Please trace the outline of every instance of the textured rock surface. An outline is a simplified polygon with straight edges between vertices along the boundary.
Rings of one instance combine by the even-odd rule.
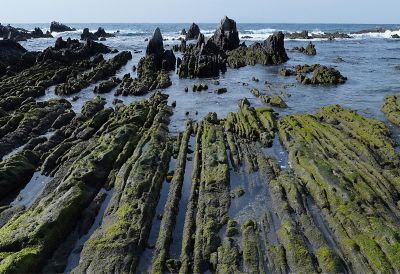
[[[212,37],[207,41],[207,47],[214,50],[218,50],[222,51],[233,50],[239,47],[240,40],[235,21],[225,16],[221,21],[219,26],[216,30]]]
[[[251,65],[260,64],[267,65],[280,64],[285,62],[289,59],[286,53],[284,46],[284,37],[283,33],[279,32],[279,33],[272,35],[261,44],[257,43],[248,47],[242,46],[228,53],[227,61],[230,67],[235,68],[239,68],[247,65]]]

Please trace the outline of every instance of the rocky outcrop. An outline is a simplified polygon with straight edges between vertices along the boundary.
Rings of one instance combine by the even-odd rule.
[[[388,120],[397,126],[400,126],[400,101],[396,95],[385,96],[384,101],[381,110],[384,113]]]
[[[115,181],[115,188],[113,196],[103,218],[102,224],[86,243],[82,251],[80,262],[74,272],[86,272],[90,273],[103,272],[134,272],[142,252],[146,246],[147,240],[151,226],[152,217],[154,216],[163,181],[167,173],[169,160],[172,152],[172,147],[168,135],[168,125],[170,112],[166,104],[165,97],[157,93],[156,97],[165,99],[154,107],[152,114],[154,118],[146,122],[150,127],[149,131],[137,132],[136,137],[137,150],[141,155],[132,152],[118,171]]]
[[[64,62],[65,63],[71,63],[78,60],[86,59],[96,54],[105,53],[110,53],[111,49],[104,45],[90,40],[85,42],[86,43],[81,43],[77,40],[67,39],[65,42],[61,37],[56,40],[55,46],[46,49],[38,56],[37,61],[39,62],[43,62],[48,60]]]
[[[322,84],[329,85],[333,85],[344,84],[348,79],[342,75],[339,71],[334,68],[330,67],[323,66],[318,64],[311,66],[306,65],[304,66],[297,66],[296,69],[297,74],[297,78],[296,78],[298,82],[307,85],[318,85]],[[310,78],[306,75],[312,72],[313,74]]]
[[[284,36],[282,32],[277,33],[272,35],[261,44],[257,43],[248,47],[243,45],[236,49],[232,51],[228,52],[227,61],[230,67],[235,68],[239,68],[248,65],[262,64],[265,65],[280,64],[285,62],[289,59],[286,53],[284,46]]]
[[[120,93],[124,95],[142,95],[154,89],[160,89],[168,87],[172,84],[167,72],[175,69],[176,63],[176,59],[172,50],[165,50],[164,48],[162,35],[160,30],[158,27],[154,33],[153,37],[149,41],[146,51],[146,56],[142,58],[139,62],[137,70],[137,78],[133,79],[130,76],[124,79],[121,85],[122,89]]]
[[[107,33],[104,29],[105,28],[99,27],[97,31],[93,34],[96,36],[100,38],[106,38],[115,37],[115,35],[111,33]]]
[[[200,29],[198,25],[194,23],[193,22],[186,34],[186,40],[196,40],[200,34]]]
[[[178,70],[178,74],[180,78],[195,78],[214,77],[219,76],[220,72],[226,72],[226,66],[224,57],[218,53],[216,54],[212,51],[208,50],[204,43],[200,46],[193,47],[186,49],[185,53],[182,60]]]
[[[323,108],[314,115],[307,114],[301,115],[290,115],[283,118],[278,125],[280,138],[289,152],[289,159],[294,171],[299,177],[305,190],[310,196],[309,200],[325,223],[325,227],[333,233],[337,253],[348,262],[347,266],[353,272],[385,272],[398,271],[398,263],[395,246],[399,244],[399,240],[385,241],[393,238],[396,233],[398,226],[396,219],[388,218],[388,213],[398,216],[397,196],[399,192],[398,177],[398,159],[392,141],[389,136],[389,131],[383,123],[376,120],[365,118],[352,111],[343,108],[337,105],[332,105]],[[333,258],[325,252],[330,249],[325,248],[316,252],[319,262],[323,263],[326,258]],[[299,184],[295,183],[285,192],[295,194],[287,201],[292,201],[300,194],[292,187]],[[302,208],[294,205],[290,208]],[[336,272],[332,269],[326,272]],[[300,231],[290,229],[286,231]],[[328,267],[328,263],[323,266]]]
[[[10,74],[15,73],[34,65],[36,57],[36,53],[29,53],[26,49],[16,42],[9,40],[0,40],[0,77],[9,72]]]
[[[50,32],[61,32],[76,31],[76,29],[75,28],[71,28],[61,23],[54,21],[50,23]]]
[[[304,53],[306,55],[313,56],[317,54],[317,52],[315,48],[315,45],[310,42],[307,46],[306,48],[302,47],[297,47],[293,48],[293,51],[297,51],[301,53]]]
[[[92,84],[102,80],[106,80],[115,74],[122,66],[126,65],[129,60],[132,59],[132,54],[128,51],[124,51],[119,53],[108,61],[102,61],[95,67],[91,70],[87,72],[83,73],[79,75],[70,75],[64,83],[57,85],[55,89],[55,93],[59,95],[67,95],[76,93]],[[103,86],[99,89],[105,91],[107,89]],[[100,91],[98,89],[95,91]],[[102,89],[105,88],[105,90]]]
[[[235,21],[225,16],[221,21],[219,26],[216,30],[211,38],[207,42],[207,47],[212,50],[217,51],[226,51],[233,50],[239,47],[240,41]]]
[[[86,40],[84,41],[91,40],[96,41],[100,38],[94,34],[93,33],[89,31],[89,28],[85,28],[83,31],[83,33],[81,35],[81,40]]]
[[[308,31],[301,31],[303,32],[299,32],[285,33],[285,37],[288,39],[294,39],[292,40],[301,39],[326,39],[330,40],[339,39],[348,39],[353,37],[345,33],[335,32],[313,33],[310,35]]]
[[[93,33],[88,30],[90,29],[86,28],[84,29],[82,34],[81,35],[81,40],[94,40],[92,41],[103,40],[100,38],[106,38],[115,37],[115,35],[113,34],[107,33],[103,28],[99,27],[97,31]]]
[[[1,38],[18,42],[19,41],[24,41],[35,38],[50,38],[52,37],[51,33],[48,32],[44,33],[43,32],[40,28],[36,27],[33,31],[29,31],[25,29],[21,28],[16,28],[9,25],[5,26],[4,26],[0,24],[0,38]]]

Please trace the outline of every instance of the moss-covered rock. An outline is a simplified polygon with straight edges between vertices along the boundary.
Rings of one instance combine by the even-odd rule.
[[[381,108],[382,111],[386,116],[388,120],[397,126],[400,126],[400,100],[396,97],[398,96],[390,95],[392,96],[387,96],[384,98],[384,102]]]

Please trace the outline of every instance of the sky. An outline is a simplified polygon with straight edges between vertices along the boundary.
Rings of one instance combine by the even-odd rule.
[[[197,22],[202,23],[209,23],[218,22],[225,14],[240,23],[349,23],[400,24],[400,0],[394,0],[270,0],[231,0],[227,1],[217,0],[140,0],[37,0],[2,0],[2,11],[0,15],[0,23],[46,23],[54,20],[66,23],[181,23]]]

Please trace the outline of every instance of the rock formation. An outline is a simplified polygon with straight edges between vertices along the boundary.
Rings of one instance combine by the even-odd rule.
[[[76,31],[76,29],[75,28],[71,28],[61,23],[54,21],[52,21],[50,27],[50,32],[61,32]]]
[[[194,23],[193,22],[189,29],[186,33],[185,36],[186,34],[186,40],[193,40],[198,39],[198,37],[200,33],[200,29],[198,25]]]
[[[239,68],[248,65],[262,64],[265,65],[280,64],[285,62],[289,59],[286,53],[284,45],[284,36],[282,32],[279,32],[270,36],[261,44],[257,43],[248,47],[243,45],[236,49],[228,53],[227,61],[230,67],[235,68]]]
[[[210,49],[224,51],[234,50],[234,49],[238,48],[240,43],[239,34],[236,27],[236,23],[233,19],[229,19],[226,15],[221,21],[219,26],[211,38],[207,42],[207,47]]]
[[[160,29],[156,28],[152,38],[150,39],[146,49],[146,56],[142,58],[139,62],[137,70],[137,78],[133,80],[130,76],[123,79],[121,86],[123,95],[142,95],[154,89],[165,88],[172,84],[168,75],[168,71],[174,70],[176,66],[176,59],[172,50],[164,50],[163,39]]]

